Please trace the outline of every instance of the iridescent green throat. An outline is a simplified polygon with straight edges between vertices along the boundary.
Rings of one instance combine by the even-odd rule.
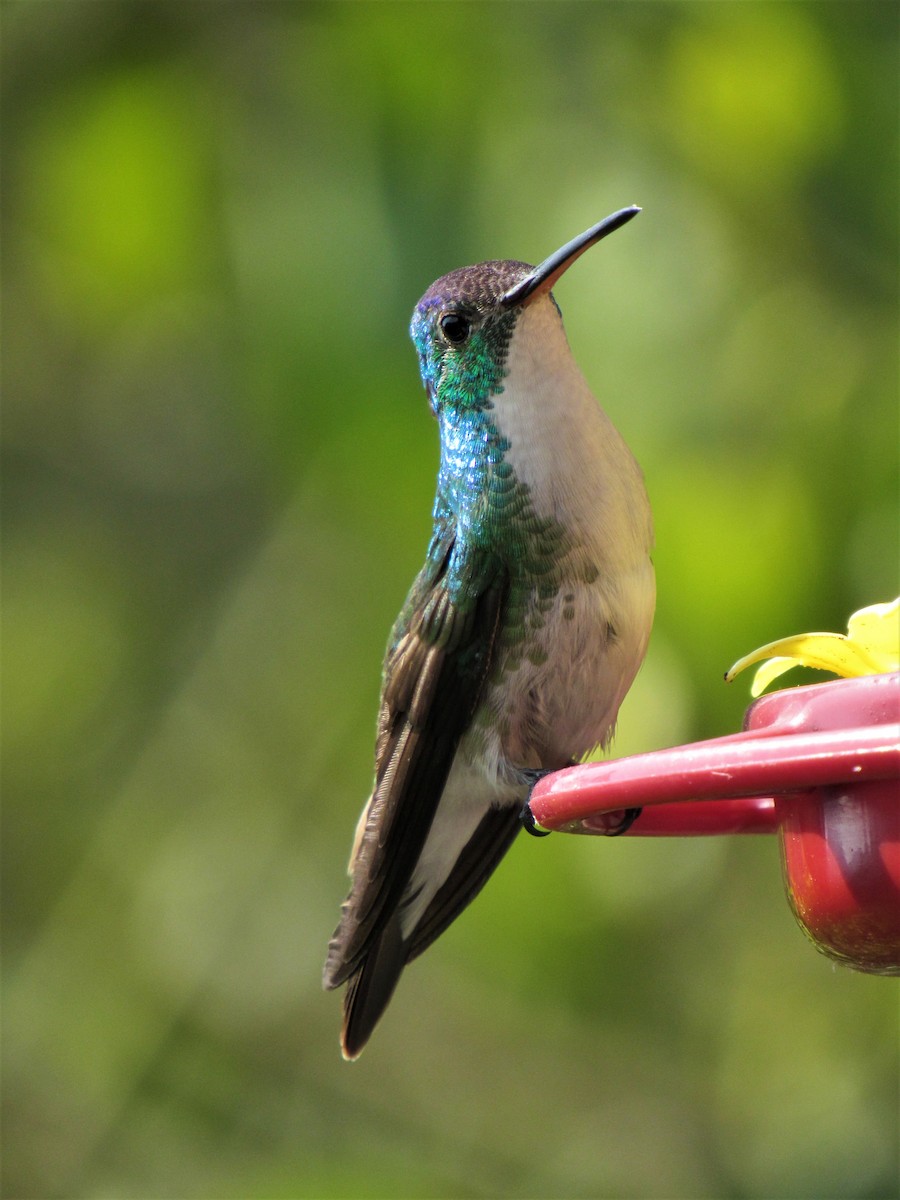
[[[499,641],[513,653],[502,655],[503,671],[515,668],[521,655],[537,663],[545,658],[538,634],[560,588],[568,539],[558,520],[537,514],[529,486],[518,478],[506,456],[511,444],[495,424],[496,409],[493,398],[504,391],[508,353],[518,313],[514,310],[492,319],[474,332],[464,351],[437,351],[433,343],[426,344],[426,329],[413,327],[413,336],[420,353],[423,379],[440,425],[441,461],[433,513],[436,532],[452,524],[456,531],[456,542],[447,567],[447,585],[453,602],[465,610],[474,602],[485,581],[505,571],[509,585]],[[433,567],[446,551],[446,543],[437,536],[428,551]]]

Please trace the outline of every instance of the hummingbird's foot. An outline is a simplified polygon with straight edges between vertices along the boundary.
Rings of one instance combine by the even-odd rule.
[[[521,776],[528,785],[529,791],[529,797],[526,801],[519,815],[519,819],[526,832],[535,837],[545,837],[552,831],[538,828],[533,814],[530,808],[530,795],[537,783],[546,776],[553,773],[552,770],[525,768],[521,770]]]
[[[642,807],[632,807],[622,811],[622,816],[617,825],[606,832],[606,836],[617,837],[627,832],[642,813]]]
[[[552,832],[551,830],[539,828],[536,823],[535,818],[530,808],[530,804],[526,801],[519,815],[520,822],[525,831],[532,836],[537,837],[543,837],[547,836]]]
[[[529,790],[529,798],[525,803],[519,815],[519,819],[525,831],[532,836],[539,837],[548,836],[551,831],[539,828],[536,823],[534,816],[530,808],[530,795],[534,788],[540,780],[554,773],[554,769],[545,769],[523,768],[520,771],[521,778],[527,783]]]

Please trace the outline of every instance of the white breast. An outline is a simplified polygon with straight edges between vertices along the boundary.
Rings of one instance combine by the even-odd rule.
[[[655,603],[655,586],[651,562],[652,518],[641,471],[626,444],[599,405],[572,356],[558,311],[549,297],[542,297],[521,313],[511,342],[503,391],[493,398],[495,424],[511,445],[505,456],[521,482],[528,485],[535,510],[560,522],[571,540],[572,583],[561,588],[538,636],[548,656],[536,664],[524,658],[515,670],[506,671],[484,700],[499,722],[486,757],[502,776],[505,763],[538,767],[557,766],[582,755],[611,734],[620,705],[645,654]]]
[[[512,443],[506,455],[518,478],[530,488],[534,504],[540,515],[552,515],[579,534],[601,562],[629,566],[648,555],[652,544],[652,520],[642,474],[633,455],[591,391],[570,350],[559,312],[547,295],[525,309],[519,317],[510,347],[503,391],[493,398],[497,428]]]

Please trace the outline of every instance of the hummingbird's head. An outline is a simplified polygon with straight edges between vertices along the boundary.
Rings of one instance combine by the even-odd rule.
[[[541,297],[548,297],[555,282],[586,249],[634,217],[641,210],[633,206],[617,212],[581,234],[536,267],[513,260],[491,261],[450,272],[431,285],[414,309],[410,330],[419,358],[422,379],[435,416],[447,405],[455,409],[481,409],[499,388],[513,331],[522,311]]]
[[[413,314],[410,330],[419,358],[421,377],[436,416],[447,403],[455,408],[480,408],[495,390],[503,374],[506,354],[519,309],[502,304],[504,295],[533,269],[527,264],[511,261],[490,261],[454,271],[433,283],[420,300]]]

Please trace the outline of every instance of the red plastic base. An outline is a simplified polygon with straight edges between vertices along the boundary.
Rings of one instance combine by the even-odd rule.
[[[802,927],[820,951],[859,970],[885,974],[900,973],[900,673],[841,680],[762,696],[748,711],[745,731],[736,735],[634,757],[574,767],[547,777],[535,787],[530,803],[536,821],[546,829],[607,835],[619,829],[625,808],[644,809],[624,836],[690,836],[755,832],[780,832],[789,901]]]

